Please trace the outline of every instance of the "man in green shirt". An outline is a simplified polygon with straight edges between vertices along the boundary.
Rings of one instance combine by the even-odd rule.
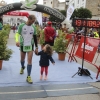
[[[16,42],[16,46],[20,47],[21,57],[21,67],[20,74],[23,74],[24,73],[25,65],[24,67],[26,52],[27,54],[28,59],[27,62],[28,60],[27,69],[27,77],[26,81],[31,84],[33,83],[30,74],[31,76],[32,63],[32,59],[34,47],[34,43],[36,48],[35,51],[36,52],[38,52],[38,48],[36,34],[36,29],[34,25],[33,24],[35,21],[35,16],[33,15],[29,15],[28,20],[26,23],[22,23],[20,26],[19,24],[18,31],[15,36]]]

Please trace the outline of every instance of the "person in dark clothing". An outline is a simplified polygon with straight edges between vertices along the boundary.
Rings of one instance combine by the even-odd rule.
[[[16,26],[17,28],[16,24],[14,24],[13,29],[13,33],[17,32],[16,31]]]
[[[55,62],[52,57],[52,51],[53,53],[51,46],[48,44],[46,44],[43,48],[43,50],[37,53],[36,54],[36,55],[40,55],[40,59],[39,64],[41,68],[41,69],[40,73],[41,71],[40,79],[41,81],[43,77],[43,73],[45,69],[45,75],[44,80],[48,80],[47,79],[48,72],[49,60],[53,63],[51,64],[55,64]]]

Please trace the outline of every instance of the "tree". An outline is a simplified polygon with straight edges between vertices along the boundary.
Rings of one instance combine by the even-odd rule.
[[[89,9],[85,8],[81,8],[83,7],[75,9],[71,17],[71,19],[76,18],[92,18],[92,13]]]
[[[61,13],[65,16],[66,16],[66,11],[64,10],[60,10]]]

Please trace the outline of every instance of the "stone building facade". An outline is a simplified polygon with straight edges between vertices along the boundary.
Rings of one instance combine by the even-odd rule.
[[[93,18],[98,19],[100,19],[100,0],[86,0],[86,8],[90,10],[92,12]]]
[[[66,2],[59,2],[59,0],[43,0],[43,5],[53,8],[60,10],[66,10]]]
[[[3,0],[1,0],[0,3],[0,7],[7,5],[7,3]]]

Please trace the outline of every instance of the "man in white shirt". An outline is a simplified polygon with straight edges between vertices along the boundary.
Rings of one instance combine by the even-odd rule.
[[[20,47],[21,55],[21,67],[20,74],[23,74],[24,73],[25,65],[24,67],[26,52],[27,54],[28,59],[27,70],[27,75],[28,73],[26,81],[31,84],[33,83],[30,74],[31,76],[32,63],[32,59],[34,47],[34,43],[36,48],[35,51],[36,52],[38,52],[37,40],[36,35],[36,29],[34,25],[33,24],[35,21],[35,16],[33,15],[29,15],[28,20],[26,23],[21,23],[23,24],[19,25],[18,29],[18,33],[17,31],[15,38],[16,36],[16,46],[19,47]]]

